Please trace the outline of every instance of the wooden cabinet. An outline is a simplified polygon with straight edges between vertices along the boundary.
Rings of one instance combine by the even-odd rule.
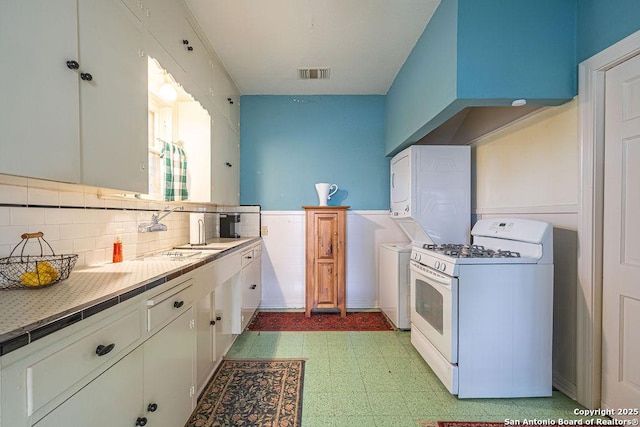
[[[0,173],[86,184],[129,191],[147,191],[146,152],[147,123],[146,64],[143,48],[143,32],[140,21],[121,0],[56,0],[58,1],[3,2],[0,8],[0,50],[4,58],[0,65],[0,79],[3,83],[3,104],[7,113],[0,116],[0,127],[3,131],[3,155],[0,161]]]
[[[305,314],[309,318],[312,309],[339,309],[342,317],[346,316],[345,294],[346,280],[346,211],[350,206],[304,206],[306,219],[306,279]]]

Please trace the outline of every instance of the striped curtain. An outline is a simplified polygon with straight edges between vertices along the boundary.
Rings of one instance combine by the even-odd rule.
[[[165,201],[179,201],[188,199],[187,178],[187,158],[185,150],[177,144],[172,142],[164,142],[163,148],[160,157],[164,159],[163,165],[164,167],[164,185]]]

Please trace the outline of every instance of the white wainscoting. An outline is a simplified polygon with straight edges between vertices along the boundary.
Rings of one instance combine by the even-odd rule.
[[[262,280],[262,301],[261,308],[303,308],[305,293],[305,219],[303,211],[262,211],[262,228],[268,230],[266,235],[263,231]],[[378,308],[377,275],[378,244],[386,242],[408,242],[406,236],[390,217],[388,211],[371,210],[367,211],[347,211],[347,260],[347,282],[346,289],[347,309],[362,308]]]

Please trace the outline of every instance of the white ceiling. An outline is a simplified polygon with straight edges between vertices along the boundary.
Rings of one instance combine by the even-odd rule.
[[[385,94],[396,76],[441,0],[185,0],[206,36],[240,91],[244,95]],[[331,67],[330,80],[298,80],[297,68]]]

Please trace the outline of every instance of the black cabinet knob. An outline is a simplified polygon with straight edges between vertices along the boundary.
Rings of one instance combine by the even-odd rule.
[[[225,162],[225,165],[228,167],[232,167],[232,164],[228,162]]]
[[[106,346],[102,345],[98,345],[95,351],[95,353],[99,356],[103,356],[111,352],[115,347],[115,343],[112,343]]]
[[[189,41],[187,39],[183,39],[182,41],[183,45],[189,45]]]
[[[250,287],[251,290],[255,290],[257,287],[257,285],[256,284],[252,284]]]
[[[184,305],[184,301],[175,301],[173,306],[175,307],[173,308],[179,308],[183,306]]]
[[[79,69],[79,64],[78,62],[74,60],[69,60],[71,61],[67,61],[66,64],[69,69],[75,70]]]
[[[219,317],[218,315],[216,318],[217,321],[220,321],[221,319],[220,315]]]
[[[80,76],[82,80],[87,81],[91,81],[93,78],[91,74],[89,73],[81,73]]]
[[[155,403],[150,403],[147,408],[147,411],[150,412],[154,412],[158,409],[158,405]]]
[[[138,417],[136,421],[135,427],[136,426],[145,426],[147,423],[147,418],[143,417]]]
[[[191,46],[188,46],[187,49],[188,51],[192,51],[195,49]]]
[[[215,320],[211,320],[210,323],[211,326],[213,326],[217,323],[216,322]]]
[[[227,101],[230,103],[228,104],[233,104],[233,102],[232,98],[227,98]]]

